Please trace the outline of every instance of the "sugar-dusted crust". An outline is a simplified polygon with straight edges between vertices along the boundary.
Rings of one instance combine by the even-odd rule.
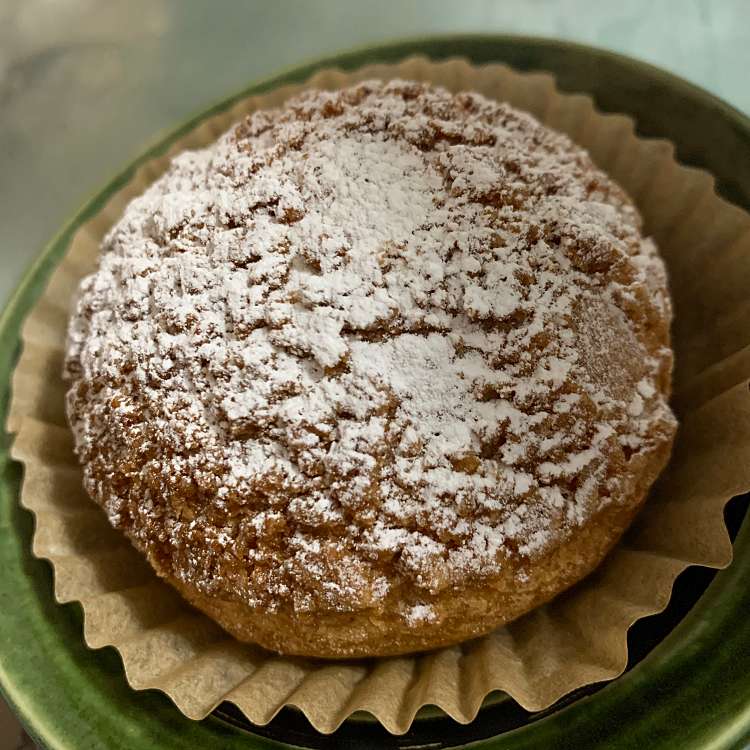
[[[189,602],[215,620],[239,640],[251,642],[282,653],[331,658],[349,658],[396,655],[448,646],[485,634],[548,601],[582,579],[596,567],[628,527],[642,505],[651,484],[669,457],[670,443],[665,443],[644,461],[643,472],[629,502],[622,504],[610,504],[598,512],[579,529],[575,537],[569,537],[553,549],[523,564],[512,558],[497,576],[460,591],[444,590],[431,599],[430,605],[435,614],[435,621],[406,621],[399,615],[400,603],[395,597],[390,606],[352,613],[318,612],[300,614],[282,611],[270,613],[250,607],[240,601],[207,596],[194,587],[173,577],[167,579]],[[523,578],[523,586],[518,586],[519,573]]]
[[[277,111],[254,113],[205,151],[184,153],[144,195],[132,202],[104,242],[99,269],[83,282],[70,329],[66,368],[69,416],[88,491],[163,576],[234,635],[283,652],[334,657],[392,654],[440,646],[484,633],[549,599],[588,573],[623,533],[668,457],[676,423],[667,405],[671,366],[668,331],[671,312],[664,268],[628,197],[573,143],[506,105],[408,82],[370,83],[337,93],[310,92]]]

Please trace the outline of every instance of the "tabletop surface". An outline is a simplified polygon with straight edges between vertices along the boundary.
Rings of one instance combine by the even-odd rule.
[[[750,89],[745,76],[750,67],[750,25],[746,20],[747,0],[626,0],[598,4],[587,0],[369,0],[225,0],[220,4],[205,0],[0,0],[0,308],[30,263],[69,215],[90,195],[159,133],[251,81],[305,60],[354,47],[401,37],[454,33],[519,33],[573,40],[621,52],[660,66],[707,89],[750,114]],[[21,744],[5,708],[0,706],[0,750]]]

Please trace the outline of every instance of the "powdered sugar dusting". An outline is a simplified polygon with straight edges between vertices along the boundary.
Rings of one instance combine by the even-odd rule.
[[[580,526],[600,507],[626,492],[629,462],[672,434],[674,422],[665,401],[670,363],[664,269],[652,243],[641,236],[639,216],[625,195],[571,142],[504,104],[409,83],[369,83],[341,93],[306,93],[282,111],[254,114],[206,150],[184,153],[144,195],[132,202],[104,242],[99,270],[83,282],[70,329],[66,370],[70,385],[68,409],[89,491],[161,569],[201,588],[268,608],[362,610],[398,595],[406,621],[432,621],[429,595],[490,577],[511,561],[540,554]]]

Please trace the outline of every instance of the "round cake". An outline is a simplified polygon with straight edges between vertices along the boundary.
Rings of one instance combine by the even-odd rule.
[[[65,370],[68,414],[88,491],[164,579],[237,638],[288,654],[338,658],[397,654],[443,646],[486,633],[547,601],[592,571],[627,528],[668,457],[676,425],[668,404],[672,357],[668,339],[671,310],[664,266],[629,197],[571,141],[504,103],[411,82],[368,82],[340,92],[305,92],[277,110],[254,112],[205,150],[182,153],[145,193],[131,202],[103,242],[98,269],[83,281],[70,326]]]

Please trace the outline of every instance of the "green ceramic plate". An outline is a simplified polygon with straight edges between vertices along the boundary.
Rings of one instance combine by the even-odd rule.
[[[51,748],[277,748],[291,745],[313,747],[448,747],[479,743],[482,747],[502,749],[541,748],[742,748],[750,742],[750,585],[750,523],[740,530],[736,540],[736,562],[718,575],[694,569],[680,579],[668,613],[639,622],[630,632],[632,667],[621,679],[569,699],[542,714],[530,715],[508,700],[483,709],[476,721],[464,728],[445,718],[427,717],[416,722],[411,732],[400,739],[388,736],[374,722],[351,722],[329,739],[316,734],[299,714],[287,710],[266,729],[254,730],[228,706],[200,722],[185,719],[162,693],[132,691],[126,684],[119,658],[112,649],[90,651],[83,644],[80,607],[54,604],[50,566],[30,556],[31,516],[17,506],[21,468],[8,459],[9,436],[2,434],[0,443],[0,686],[40,746]],[[0,318],[0,423],[4,425],[9,393],[9,378],[19,347],[19,326],[66,247],[74,230],[129,178],[139,161],[166,150],[171,142],[205,116],[228,107],[238,98],[286,83],[302,81],[319,67],[337,65],[349,70],[374,61],[394,61],[416,52],[439,58],[461,54],[476,63],[502,60],[518,68],[551,70],[564,90],[590,92],[602,110],[628,113],[636,119],[640,133],[665,137],[675,142],[680,160],[712,171],[723,196],[750,210],[750,120],[711,95],[659,70],[618,55],[566,43],[518,37],[482,36],[415,40],[356,51],[296,68],[238,93],[171,133],[120,174],[82,209],[40,255]],[[738,528],[743,506],[735,500],[731,513]]]

